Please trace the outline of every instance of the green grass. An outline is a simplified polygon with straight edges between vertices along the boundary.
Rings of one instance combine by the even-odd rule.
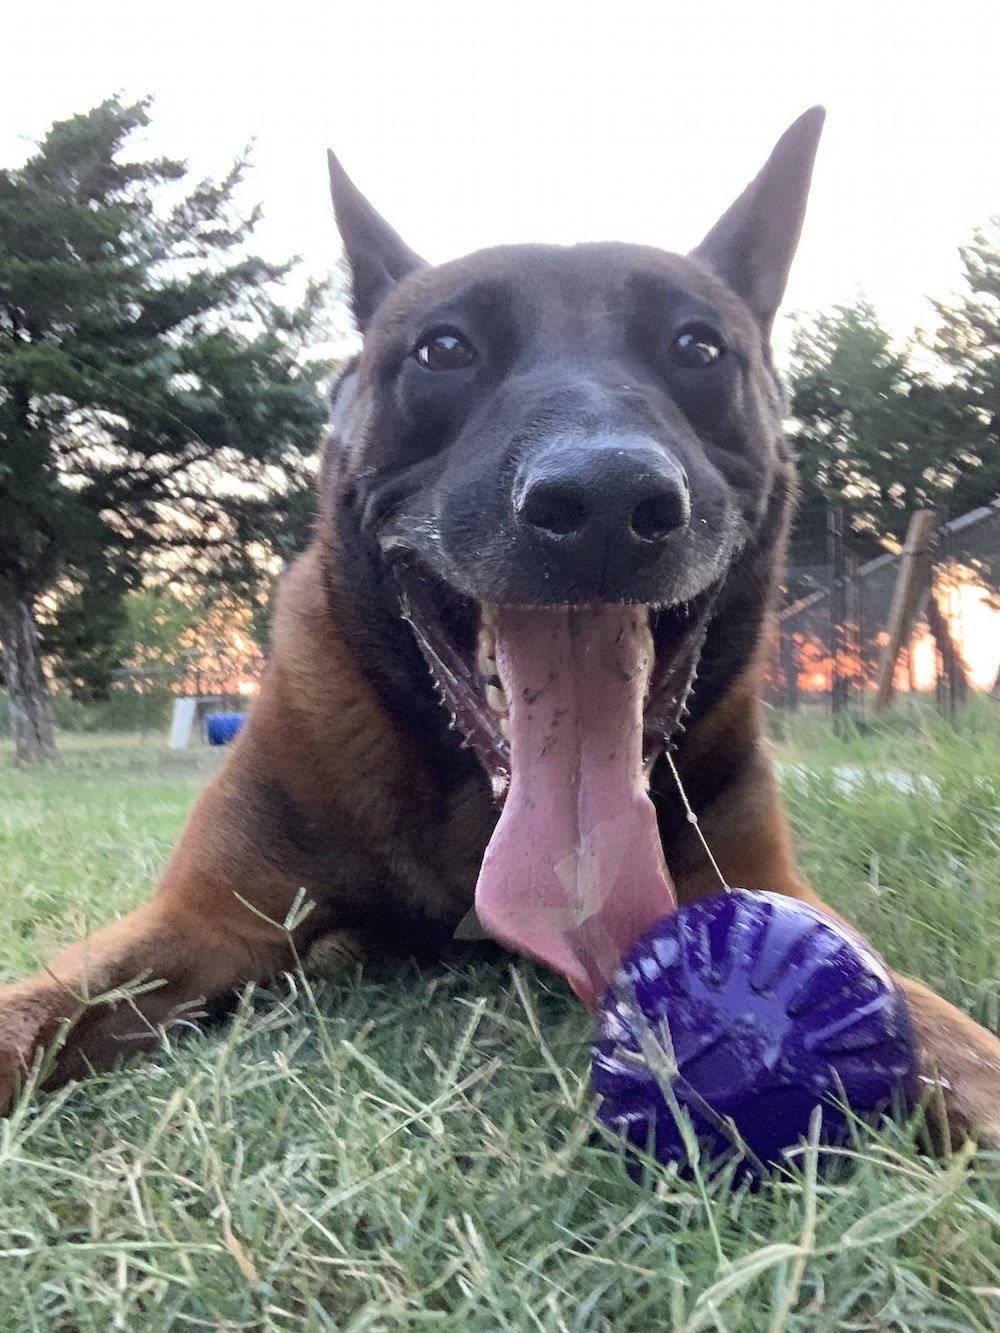
[[[555,979],[529,965],[490,964],[338,987],[297,978],[246,997],[236,1020],[78,1088],[35,1099],[0,1129],[0,1331],[232,1329],[691,1330],[1000,1330],[1000,1155],[922,1159],[901,1128],[862,1133],[840,1168],[817,1178],[811,1156],[756,1195],[662,1169],[639,1188],[594,1133],[587,1079],[589,1019]],[[784,726],[778,747],[805,867],[826,895],[872,935],[891,961],[921,974],[978,1017],[996,1026],[1000,997],[1000,704],[965,721],[956,734],[925,715],[895,715],[882,730],[831,741],[827,727],[804,721]],[[0,956],[4,975],[17,975],[81,928],[122,912],[147,893],[198,788],[217,760],[207,752],[170,756],[155,746],[78,738],[45,774],[15,772],[0,751]],[[901,793],[876,777],[886,768],[929,777],[935,785]],[[843,764],[863,772],[846,783],[835,774]]]
[[[146,896],[155,881],[200,786],[219,762],[219,750],[169,752],[160,737],[144,739],[115,736],[60,736],[61,758],[55,766],[39,771],[12,769],[12,747],[0,742],[0,903],[4,904],[0,932],[0,981],[19,976],[88,929],[127,911]]]

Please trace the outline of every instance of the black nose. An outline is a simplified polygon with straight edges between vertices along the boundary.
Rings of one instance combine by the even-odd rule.
[[[597,572],[613,566],[622,572],[648,564],[658,555],[669,538],[690,522],[690,498],[686,474],[677,460],[663,447],[650,440],[616,437],[600,440],[569,440],[551,444],[523,462],[514,493],[514,507],[518,520],[540,539],[567,565],[592,566]]]

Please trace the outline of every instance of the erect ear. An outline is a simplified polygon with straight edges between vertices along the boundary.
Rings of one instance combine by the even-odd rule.
[[[797,119],[778,142],[762,170],[692,253],[724,279],[749,307],[767,335],[783,296],[788,273],[800,234],[816,150],[825,117],[824,108],[815,106]]]
[[[352,306],[359,328],[363,331],[377,307],[392,286],[407,273],[424,265],[424,261],[411,250],[375,210],[353,183],[332,151],[328,150],[330,181],[335,216],[351,271],[352,283]]]

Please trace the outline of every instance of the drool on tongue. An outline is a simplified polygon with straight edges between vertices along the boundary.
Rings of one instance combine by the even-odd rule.
[[[509,705],[511,784],[501,815],[485,855],[476,890],[476,910],[484,929],[506,945],[542,961],[564,974],[580,998],[594,1007],[628,947],[657,920],[677,907],[642,770],[643,708],[653,656],[647,607],[603,605],[577,608],[498,608],[496,662]]]

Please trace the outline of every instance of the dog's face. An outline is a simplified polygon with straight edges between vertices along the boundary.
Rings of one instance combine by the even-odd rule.
[[[414,561],[462,595],[481,604],[555,605],[624,602],[670,607],[694,599],[724,571],[738,545],[758,521],[776,464],[773,393],[762,363],[761,333],[747,309],[702,265],[651,250],[612,245],[501,248],[418,273],[392,290],[370,324],[358,379],[368,430],[361,524],[383,553]]]
[[[518,722],[531,700],[530,734],[566,729],[587,694],[589,705],[636,735],[635,764],[646,777],[678,722],[711,612],[732,566],[760,529],[777,480],[788,486],[779,392],[770,368],[767,339],[800,228],[821,113],[810,112],[787,132],[763,171],[690,258],[619,244],[500,247],[434,268],[422,264],[331,162],[334,201],[352,271],[355,311],[365,336],[363,354],[334,394],[333,447],[338,453],[335,526],[394,579],[394,591],[456,720],[480,756],[502,801],[515,774]],[[616,659],[606,681],[583,682],[574,662],[610,655]],[[579,762],[560,776],[534,774],[532,781],[584,781]],[[542,692],[553,700],[543,723],[535,700]]]

